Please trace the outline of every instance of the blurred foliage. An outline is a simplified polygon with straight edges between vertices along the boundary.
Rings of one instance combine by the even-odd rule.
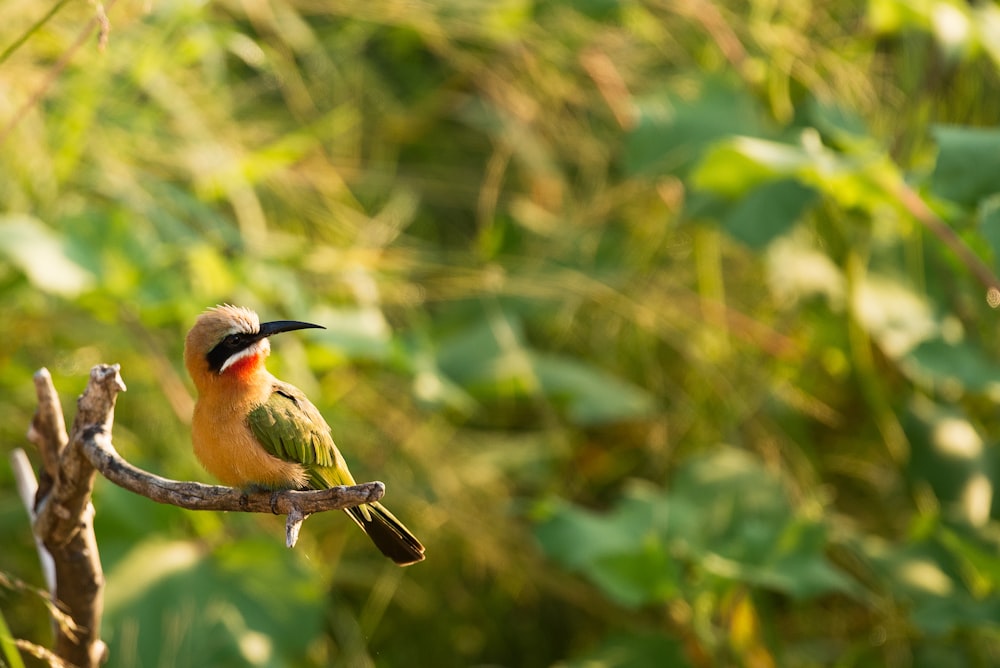
[[[224,301],[255,307],[264,317],[311,320],[329,329],[275,339],[271,370],[303,388],[324,411],[358,478],[386,480],[390,506],[426,542],[428,561],[403,571],[382,560],[342,515],[312,517],[295,551],[282,548],[281,518],[193,513],[155,505],[99,480],[94,499],[107,587],[105,630],[113,666],[189,665],[336,666],[456,665],[557,666],[956,666],[1000,663],[1000,479],[996,316],[961,244],[995,270],[1000,267],[1000,32],[1000,8],[989,2],[875,0],[852,2],[549,0],[105,2],[111,30],[98,45],[96,4],[0,0],[0,339],[0,429],[7,450],[22,446],[34,406],[31,373],[49,366],[69,412],[92,364],[118,361],[129,390],[118,402],[115,444],[135,464],[173,478],[206,480],[188,446],[192,390],[181,365],[182,336],[201,309]],[[28,522],[6,465],[0,468],[0,571],[42,586]],[[0,652],[13,665],[11,638],[48,643],[47,608],[35,593],[0,589]]]

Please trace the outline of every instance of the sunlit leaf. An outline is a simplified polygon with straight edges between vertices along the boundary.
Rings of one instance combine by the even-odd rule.
[[[691,181],[696,187],[733,198],[744,195],[754,188],[776,180],[782,180],[792,176],[810,164],[811,159],[799,146],[749,137],[737,137],[711,146],[691,176]]]
[[[0,253],[24,272],[33,285],[41,290],[67,297],[73,297],[88,289],[93,283],[93,276],[68,256],[61,239],[38,219],[22,215],[9,215],[0,217]]]
[[[323,324],[326,329],[318,333],[317,340],[332,346],[339,352],[351,358],[372,359],[385,359],[389,354],[391,339],[391,330],[381,310],[374,305],[354,308],[324,308],[316,312],[312,319]]]
[[[912,285],[898,278],[871,273],[853,294],[854,308],[858,320],[888,355],[894,358],[901,358],[926,341],[935,338],[941,330],[927,296],[918,292]]]
[[[814,238],[808,233],[798,234],[794,232],[776,240],[768,246],[766,255],[768,270],[769,285],[772,292],[778,299],[794,301],[804,300],[815,295],[824,295],[833,308],[838,309],[842,307],[846,293],[846,282],[841,268],[821,249],[816,247]]]
[[[430,405],[447,407],[463,414],[472,413],[478,406],[473,397],[456,383],[439,368],[437,360],[428,350],[404,350],[403,356],[413,379],[412,384],[413,392],[417,399]]]
[[[278,541],[236,542],[217,549],[214,554],[207,553],[203,547],[191,542],[151,540],[140,543],[118,563],[112,565],[107,574],[106,639],[139,662],[155,664],[164,656],[175,656],[180,663],[204,662],[216,665],[277,665],[278,657],[300,655],[319,631],[322,595],[316,585],[315,576],[296,566],[289,553]]]

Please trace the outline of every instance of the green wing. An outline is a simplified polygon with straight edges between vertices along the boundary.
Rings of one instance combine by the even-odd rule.
[[[303,393],[292,385],[277,381],[267,401],[254,409],[248,415],[248,423],[255,436],[269,454],[284,460],[300,463],[308,467],[314,487],[324,488],[336,485],[351,485],[356,484],[334,442],[329,427],[319,412]]]
[[[255,436],[268,453],[278,458],[303,464],[309,469],[312,486],[316,488],[356,484],[333,440],[329,427],[319,412],[299,389],[277,380],[267,401],[254,409],[248,414],[248,423]],[[344,509],[368,535],[381,552],[401,566],[424,560],[424,547],[416,537],[379,502]]]

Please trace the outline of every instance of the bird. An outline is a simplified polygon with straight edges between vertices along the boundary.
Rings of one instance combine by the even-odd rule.
[[[198,392],[192,419],[192,440],[194,452],[205,469],[225,485],[248,490],[327,489],[335,486],[356,484],[323,416],[300,389],[269,374],[264,363],[270,352],[269,337],[279,333],[323,326],[294,320],[262,322],[252,309],[225,304],[204,310],[185,337],[184,362]],[[375,502],[344,509],[383,554],[402,567],[424,560],[425,547],[382,503]]]

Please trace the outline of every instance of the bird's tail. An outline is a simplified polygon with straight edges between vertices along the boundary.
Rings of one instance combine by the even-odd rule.
[[[365,532],[380,551],[400,566],[409,565],[423,560],[425,548],[413,534],[390,512],[378,502],[361,506],[344,509]]]

